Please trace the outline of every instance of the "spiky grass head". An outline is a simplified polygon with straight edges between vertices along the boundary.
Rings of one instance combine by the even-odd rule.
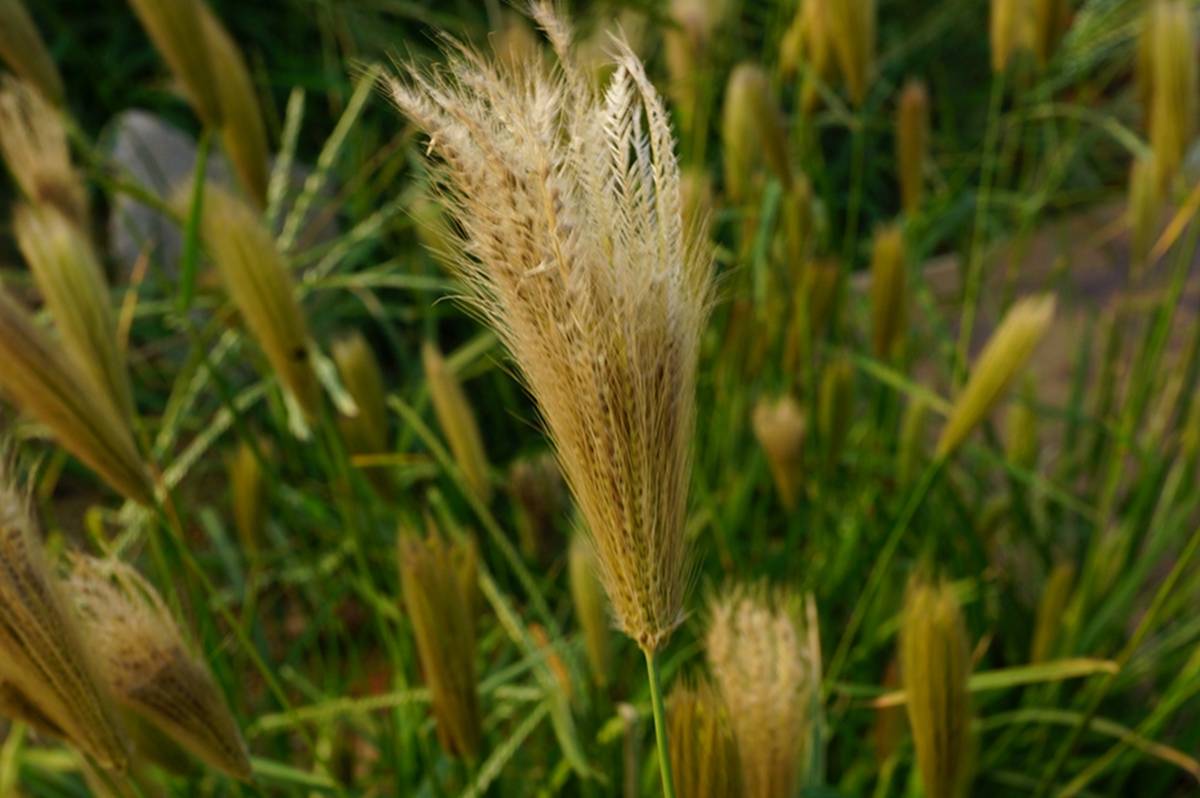
[[[724,189],[732,203],[741,204],[753,201],[758,179],[759,166],[765,161],[786,188],[791,182],[787,136],[781,112],[773,96],[770,81],[764,69],[757,64],[747,62],[737,65],[730,75],[725,92],[721,128],[724,164]]]
[[[0,58],[15,74],[35,87],[49,100],[55,103],[61,103],[63,96],[63,84],[55,63],[27,10],[21,0],[0,0]]]
[[[707,679],[690,683],[681,679],[667,698],[666,709],[670,759],[675,779],[676,793],[679,798],[739,798],[743,795],[741,781],[741,766],[729,714],[719,693]]]
[[[482,503],[489,503],[492,496],[490,468],[480,429],[473,410],[458,378],[433,342],[428,340],[422,347],[422,362],[428,390],[440,426],[449,444],[451,452],[469,488]]]
[[[357,407],[357,414],[352,417],[343,417],[341,426],[349,451],[358,454],[387,452],[389,446],[387,419],[386,394],[382,372],[378,361],[369,343],[361,334],[356,332],[337,339],[330,350],[342,381]]]
[[[557,69],[531,62],[514,69],[495,64],[463,46],[453,48],[449,65],[433,73],[411,68],[389,84],[395,103],[429,134],[435,172],[462,235],[454,263],[478,311],[496,329],[516,361],[548,427],[563,468],[596,547],[601,574],[620,628],[648,651],[659,649],[682,619],[688,566],[683,537],[693,429],[695,376],[700,334],[708,307],[710,260],[702,229],[684,227],[679,175],[668,114],[635,55],[620,39],[615,44],[616,69],[603,91],[575,61],[570,28],[543,3],[533,9],[559,57]]]
[[[597,576],[595,553],[591,544],[583,535],[577,534],[572,538],[568,555],[568,570],[569,584],[577,619],[583,632],[585,648],[595,682],[602,687],[608,683],[611,665],[610,612],[607,598]]]
[[[1154,0],[1146,6],[1138,48],[1139,84],[1143,99],[1151,147],[1155,155],[1160,187],[1166,188],[1179,169],[1195,134],[1198,102],[1198,67],[1196,61],[1196,41],[1191,4],[1185,0]]]
[[[898,225],[889,225],[876,230],[872,249],[870,294],[873,350],[876,357],[882,360],[890,359],[902,345],[907,316],[908,295],[907,278],[907,256],[903,231]]]
[[[905,84],[901,93],[897,109],[896,134],[896,151],[902,208],[906,214],[911,215],[919,209],[923,196],[925,167],[929,145],[930,112],[928,91],[924,82],[911,77]]]
[[[788,509],[793,509],[799,496],[807,425],[805,414],[799,402],[788,393],[773,399],[763,398],[758,400],[753,409],[751,419],[753,431],[766,456],[773,479],[783,504]]]
[[[1131,165],[1128,184],[1127,217],[1131,235],[1131,258],[1134,275],[1140,275],[1144,270],[1160,226],[1163,208],[1163,194],[1160,183],[1160,172],[1156,157],[1152,151],[1135,157]]]
[[[69,219],[83,230],[88,226],[88,202],[82,178],[72,164],[61,110],[30,85],[20,80],[5,76],[0,82],[0,153],[24,196],[31,204],[55,206]]]
[[[249,442],[242,441],[228,457],[227,468],[234,526],[245,555],[253,562],[259,552],[266,516],[266,485],[263,466],[259,456],[267,456],[265,444],[260,443],[258,453]]]
[[[509,470],[507,487],[516,509],[518,528],[522,547],[526,555],[532,559],[538,559],[552,549],[557,549],[558,540],[554,534],[569,505],[569,499],[559,467],[552,452],[542,452],[536,455],[522,458],[513,463]]]
[[[219,129],[223,120],[220,79],[215,63],[215,56],[203,27],[203,0],[129,0],[130,5],[156,48],[182,86],[189,101],[200,118],[213,129]]]
[[[849,95],[855,105],[861,106],[866,97],[874,72],[876,38],[876,0],[826,0],[826,17],[830,42]]]

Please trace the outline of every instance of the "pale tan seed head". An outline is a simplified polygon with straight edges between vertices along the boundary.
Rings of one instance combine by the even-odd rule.
[[[128,763],[126,745],[92,648],[88,645],[74,608],[65,600],[45,558],[40,537],[24,495],[14,486],[7,461],[0,459],[0,687],[0,712],[32,722],[42,730],[65,738],[104,769],[124,770]]]
[[[320,389],[313,370],[312,343],[290,271],[272,236],[255,209],[228,192],[210,184],[204,187],[201,227],[202,240],[221,276],[225,288],[251,334],[255,338],[283,386],[289,391],[310,420],[316,417],[320,402]],[[176,192],[176,207],[186,208],[191,197],[192,185],[184,185]]]
[[[99,392],[58,346],[47,337],[23,308],[0,288],[0,392],[23,412],[45,425],[61,445],[87,465],[125,497],[148,506],[153,503],[153,490],[146,466],[136,446],[131,429],[106,393]]]
[[[491,470],[480,430],[474,412],[458,379],[433,341],[426,341],[422,348],[422,362],[427,386],[439,424],[449,444],[451,452],[469,488],[482,503],[489,503],[492,496]]]
[[[220,79],[209,37],[202,32],[204,0],[129,0],[130,5],[156,48],[182,86],[188,99],[196,113],[209,126],[217,130],[223,122]]]
[[[861,106],[867,95],[874,72],[876,37],[876,0],[825,0],[827,9],[826,17],[830,42],[849,95],[853,103]]]
[[[1046,579],[1037,607],[1030,651],[1030,662],[1035,663],[1047,661],[1055,654],[1055,650],[1062,638],[1063,621],[1072,597],[1075,583],[1076,570],[1074,564],[1068,561],[1060,561],[1054,565]]]
[[[682,619],[687,567],[683,534],[689,478],[696,360],[709,297],[710,256],[702,228],[685,227],[674,143],[666,110],[634,54],[617,40],[616,71],[602,91],[576,63],[568,25],[541,2],[533,10],[560,58],[557,70],[530,63],[519,74],[501,68],[468,49],[454,48],[448,65],[433,74],[413,69],[389,84],[394,101],[429,134],[435,172],[462,235],[455,265],[479,313],[499,331],[538,405],[595,546],[601,572],[619,627],[649,651],[659,648]]]
[[[72,163],[61,111],[28,83],[5,76],[0,82],[0,154],[25,198],[32,204],[54,206],[81,229],[87,229],[89,216],[86,192],[82,179]]]
[[[906,596],[900,642],[902,676],[906,694],[906,705],[919,770],[927,798],[959,798],[970,776],[971,760],[970,732],[971,712],[967,681],[970,673],[969,643],[959,604],[951,587],[943,582],[933,583],[915,577],[910,583]]]
[[[343,384],[357,406],[357,416],[342,418],[341,423],[344,438],[351,453],[364,454],[386,452],[389,448],[386,399],[382,370],[371,346],[360,333],[354,332],[334,341],[331,352]]]
[[[710,671],[727,707],[741,763],[744,798],[791,798],[805,775],[812,728],[811,708],[814,691],[818,689],[817,664],[801,619],[798,601],[789,593],[753,588],[731,590],[714,602],[705,642]]]
[[[804,447],[807,429],[807,422],[802,408],[797,400],[788,393],[774,399],[760,398],[753,408],[751,419],[753,431],[766,456],[777,491],[785,508],[794,509],[801,489]]]
[[[62,584],[82,617],[87,643],[116,699],[129,711],[206,764],[243,782],[252,776],[249,756],[236,721],[206,663],[187,649],[177,625],[155,588],[130,566],[122,562],[76,555]]]
[[[1160,186],[1165,188],[1178,171],[1195,134],[1200,88],[1196,55],[1197,46],[1191,6],[1186,0],[1154,0],[1146,6],[1138,47],[1139,84],[1142,90],[1145,117],[1152,149],[1155,155]]]
[[[555,534],[569,505],[569,496],[558,465],[552,452],[545,451],[533,456],[522,458],[510,465],[507,488],[515,507],[522,549],[528,558],[537,559],[559,548],[560,538]]]
[[[872,249],[870,294],[873,350],[876,357],[882,360],[890,359],[903,347],[907,316],[908,298],[907,275],[907,256],[903,230],[897,225],[889,225],[876,230]]]
[[[732,203],[739,204],[753,201],[753,193],[759,179],[759,167],[765,162],[785,187],[790,186],[792,178],[784,120],[775,98],[766,72],[757,64],[745,62],[734,68],[726,86],[722,116],[721,134],[723,148],[725,191]]]
[[[1024,298],[1013,304],[975,361],[968,381],[956,400],[939,437],[936,452],[938,458],[948,458],[987,415],[1028,362],[1038,344],[1049,327],[1054,315],[1055,301],[1051,295]]]
[[[404,608],[412,627],[424,681],[429,688],[439,741],[447,753],[470,760],[477,759],[482,743],[482,724],[475,670],[477,594],[477,554],[473,543],[448,543],[433,529],[426,537],[402,528],[398,544],[401,585]]]
[[[666,706],[669,752],[678,798],[739,798],[743,795],[741,781],[741,766],[729,714],[719,693],[706,678],[692,683],[682,680],[677,682],[667,699]]]
[[[17,75],[23,80],[34,86],[50,101],[57,104],[61,103],[63,98],[63,84],[55,63],[26,8],[21,0],[0,0],[0,59]]]
[[[595,683],[602,688],[609,683],[611,665],[611,614],[607,598],[598,578],[595,552],[590,542],[583,535],[577,534],[572,537],[568,553],[568,570],[569,584],[577,620],[583,633],[585,649]]]
[[[55,323],[65,351],[80,372],[87,377],[93,390],[104,395],[118,411],[124,423],[131,426],[135,411],[124,349],[118,340],[117,321],[101,264],[92,245],[80,227],[53,206],[22,206],[17,207],[14,216],[14,231],[18,246]]]
[[[905,213],[910,215],[916,213],[920,207],[924,188],[924,175],[929,146],[930,112],[928,91],[924,82],[915,78],[909,78],[902,90],[897,108],[896,129],[896,154],[902,207]]]

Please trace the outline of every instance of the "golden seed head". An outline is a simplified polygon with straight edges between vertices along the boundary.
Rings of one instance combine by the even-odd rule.
[[[61,77],[51,56],[31,17],[21,0],[0,0],[0,59],[17,75],[23,80],[34,86],[51,102],[61,104],[64,95]]]
[[[228,459],[228,474],[233,518],[235,528],[244,551],[251,561],[255,560],[259,551],[266,514],[266,486],[262,464],[251,445],[243,440]],[[259,453],[266,457],[265,442],[259,442]]]
[[[0,390],[21,410],[48,427],[61,445],[87,465],[126,498],[148,506],[153,503],[153,492],[146,466],[139,453],[129,426],[105,393],[99,393],[60,348],[37,327],[32,319],[7,293],[0,289]]]
[[[452,230],[442,205],[428,190],[416,193],[408,209],[418,241],[425,250],[429,252],[438,265],[453,272],[454,253],[459,248],[459,240]]]
[[[991,0],[990,9],[990,37],[992,69],[994,73],[1003,73],[1008,69],[1017,52],[1031,48],[1033,32],[1030,0]]]
[[[532,10],[559,57],[556,72],[533,62],[520,79],[496,69],[483,57],[451,55],[451,63],[436,75],[410,68],[405,79],[391,82],[393,100],[429,134],[441,190],[462,234],[454,264],[480,314],[492,324],[512,354],[552,436],[562,469],[595,544],[601,572],[619,627],[650,652],[661,646],[682,619],[687,570],[684,529],[694,414],[694,387],[700,332],[707,316],[711,258],[703,226],[684,227],[679,173],[668,114],[635,54],[618,39],[615,71],[604,89],[574,59],[570,27],[541,2]]]
[[[532,559],[537,559],[557,544],[555,533],[569,503],[565,485],[554,455],[547,451],[534,456],[520,459],[513,463],[509,470],[508,481],[508,490],[517,511],[519,533],[524,554]]]
[[[236,722],[206,663],[188,651],[177,625],[155,588],[130,566],[122,562],[77,555],[72,558],[72,568],[63,583],[83,619],[88,645],[96,655],[101,671],[120,704],[206,764],[243,782],[251,777],[249,755]]]
[[[127,425],[131,424],[135,411],[124,349],[118,340],[116,316],[112,307],[109,289],[99,260],[82,230],[55,207],[21,205],[14,213],[14,231],[18,245],[59,332],[65,352],[97,393],[104,395]]]
[[[611,665],[611,615],[607,599],[597,574],[597,563],[594,548],[584,535],[576,534],[572,539],[568,554],[568,570],[569,584],[577,618],[584,637],[585,648],[594,679],[598,686],[603,687],[608,684]]]
[[[23,194],[31,203],[56,207],[81,229],[87,229],[89,218],[86,191],[81,177],[72,164],[61,111],[30,85],[14,78],[4,77],[0,82],[0,153]]]
[[[403,603],[412,627],[424,680],[430,692],[439,740],[447,753],[471,760],[478,758],[482,743],[482,717],[480,711],[475,669],[477,594],[477,551],[471,542],[448,543],[435,530],[423,538],[413,531],[401,530],[399,541],[399,562]]]
[[[1047,661],[1055,654],[1055,650],[1063,624],[1063,618],[1071,599],[1075,581],[1076,570],[1073,564],[1067,561],[1061,561],[1054,566],[1047,578],[1036,611],[1034,630],[1031,645],[1030,662],[1035,663]]]
[[[705,679],[690,684],[683,681],[677,682],[667,699],[666,706],[669,752],[678,798],[739,798],[743,796],[737,746],[728,712],[719,694],[709,681]]]
[[[876,0],[826,0],[827,8],[826,15],[829,39],[843,79],[853,103],[860,106],[865,99],[873,77],[876,40]]]
[[[804,292],[807,299],[807,310],[811,336],[814,341],[819,340],[827,330],[835,313],[838,301],[841,267],[836,258],[829,257],[816,260],[809,264],[804,273]]]
[[[811,741],[813,699],[818,688],[817,663],[800,617],[798,601],[791,594],[755,588],[730,590],[712,605],[710,623],[705,642],[710,671],[727,707],[741,763],[743,791],[745,798],[790,798],[803,778]]]
[[[1033,0],[1032,19],[1032,31],[1033,49],[1039,65],[1043,67],[1051,60],[1070,23],[1071,12],[1069,0]]]
[[[809,261],[816,242],[816,235],[818,219],[817,204],[810,181],[801,173],[792,184],[791,189],[784,195],[781,210],[786,252],[789,270],[799,271]]]
[[[1051,295],[1025,297],[1013,304],[977,358],[968,380],[955,402],[938,440],[936,455],[939,459],[948,458],[988,414],[1012,382],[1023,370],[1053,319],[1056,302]]]
[[[1139,41],[1138,69],[1151,147],[1155,154],[1160,186],[1165,189],[1181,165],[1196,131],[1198,80],[1196,58],[1196,38],[1191,16],[1191,4],[1184,0],[1153,0],[1146,9]]]
[[[704,90],[710,50],[713,38],[727,15],[731,4],[726,0],[671,0],[669,8],[671,23],[663,32],[665,56],[671,94],[685,133],[690,133],[699,102]]]
[[[62,736],[106,769],[124,770],[129,762],[126,745],[96,662],[91,661],[92,648],[85,644],[84,630],[72,607],[64,599],[46,561],[39,534],[24,497],[11,481],[8,464],[0,461],[0,682],[4,686],[1,712],[33,721],[45,731]]]
[[[218,129],[224,121],[218,71],[209,36],[201,34],[203,0],[128,0],[154,45],[184,89],[188,99],[198,116],[211,128]]]
[[[913,397],[908,400],[902,420],[897,458],[897,481],[900,486],[910,485],[915,478],[925,456],[926,435],[929,413],[929,404],[924,398]]]
[[[205,1],[195,3],[210,58],[221,110],[221,133],[223,146],[246,193],[260,209],[266,206],[269,169],[269,151],[266,130],[254,84],[240,49]]]
[[[725,92],[721,130],[724,158],[725,191],[734,204],[750,202],[758,177],[758,167],[764,160],[785,187],[791,184],[791,169],[788,156],[787,137],[782,115],[773,95],[769,79],[762,67],[752,63],[741,63],[731,72]]]
[[[272,236],[256,210],[230,193],[211,184],[204,186],[201,228],[202,240],[220,275],[231,300],[283,385],[292,395],[310,420],[316,417],[320,402],[320,389],[313,369],[312,344],[290,271]],[[193,187],[185,184],[176,194],[176,207],[187,208]]]
[[[837,464],[853,419],[854,383],[854,367],[846,357],[837,357],[826,364],[821,377],[817,413],[818,431],[821,445],[824,449],[828,463]]]
[[[794,509],[801,486],[804,445],[806,437],[807,424],[803,410],[797,400],[786,393],[773,400],[762,398],[757,401],[752,412],[752,425],[754,433],[766,456],[775,484],[785,508]]]
[[[798,25],[802,31],[797,45],[802,52],[808,73],[802,90],[801,103],[803,110],[810,111],[815,107],[819,98],[818,83],[830,81],[834,76],[836,66],[831,37],[831,0],[801,0],[794,25]]]
[[[872,733],[872,745],[877,763],[881,766],[893,756],[903,741],[905,729],[905,710],[899,706],[876,707]],[[895,689],[900,687],[899,662],[894,658],[887,663],[881,686],[886,689]]]
[[[447,439],[452,454],[468,487],[480,501],[486,504],[490,502],[492,495],[490,467],[480,430],[470,403],[458,379],[432,341],[426,341],[422,348],[422,360],[426,382],[439,425]]]
[[[875,356],[883,361],[889,359],[902,347],[907,317],[908,294],[907,283],[907,257],[903,231],[898,225],[888,225],[877,230],[873,241],[870,292],[873,348]]]
[[[918,578],[911,581],[906,595],[900,643],[902,675],[906,693],[906,705],[919,770],[928,798],[955,798],[961,794],[970,777],[970,734],[971,708],[967,682],[971,669],[968,637],[960,608],[952,588],[944,582],[931,583]]]
[[[387,452],[389,448],[385,386],[381,368],[372,348],[359,332],[341,337],[332,344],[331,353],[344,386],[357,405],[357,415],[343,418],[341,426],[347,447],[352,454],[365,454]]]
[[[1131,258],[1133,268],[1137,274],[1145,269],[1147,259],[1156,239],[1161,222],[1163,207],[1163,195],[1157,159],[1152,152],[1135,158],[1131,166],[1128,186],[1127,217],[1131,232]]]
[[[913,77],[907,81],[901,93],[897,109],[896,134],[897,160],[902,209],[910,216],[920,208],[923,194],[925,165],[928,157],[930,120],[929,96],[924,82]]]
[[[1005,454],[1011,464],[1026,471],[1032,471],[1036,466],[1039,454],[1038,425],[1037,411],[1035,405],[1036,396],[1032,380],[1027,378],[1018,398],[1010,406],[1006,417],[1005,438]]]

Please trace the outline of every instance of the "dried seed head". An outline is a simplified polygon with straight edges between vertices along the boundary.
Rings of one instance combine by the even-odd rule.
[[[6,76],[0,82],[0,153],[23,194],[31,203],[56,207],[81,229],[87,229],[89,215],[86,193],[82,179],[72,164],[61,111],[27,83]],[[0,8],[6,4],[5,0],[0,0]]]
[[[251,76],[237,44],[205,2],[195,2],[210,59],[221,109],[221,133],[223,146],[246,193],[260,209],[266,206],[269,165],[269,152],[265,125]]]
[[[594,679],[598,686],[603,687],[608,684],[611,665],[611,644],[610,639],[611,617],[607,599],[598,578],[595,552],[590,542],[582,535],[577,534],[571,540],[568,559],[568,573],[571,593],[577,618],[584,637],[585,648]]]
[[[146,467],[137,449],[129,426],[105,393],[99,393],[58,347],[37,327],[29,315],[0,288],[0,389],[17,407],[49,428],[61,445],[91,468],[126,498],[148,506],[153,503],[153,491]]]
[[[1046,580],[1043,591],[1038,603],[1031,646],[1030,662],[1037,663],[1049,660],[1054,654],[1063,624],[1063,618],[1071,599],[1074,586],[1076,571],[1074,565],[1067,561],[1061,561],[1054,566]]]
[[[903,345],[908,303],[907,274],[907,258],[903,231],[898,225],[888,225],[877,230],[873,242],[870,291],[872,326],[872,340],[875,356],[882,360],[890,359]]]
[[[785,508],[794,510],[801,486],[803,457],[807,426],[803,410],[798,402],[790,395],[785,394],[773,400],[758,399],[752,413],[752,425],[754,433],[767,458],[774,482]]]
[[[187,650],[176,623],[156,590],[134,569],[125,563],[76,555],[64,584],[83,620],[88,644],[116,698],[123,706],[205,763],[234,778],[245,781],[251,777],[250,759],[236,722],[207,665]]]
[[[900,486],[910,485],[915,478],[925,456],[926,435],[929,405],[925,398],[913,397],[908,400],[902,420],[897,458],[897,481]]]
[[[967,681],[970,673],[969,642],[958,602],[950,585],[914,579],[910,584],[906,596],[900,645],[902,674],[907,696],[906,704],[919,770],[928,798],[955,798],[961,794],[970,776],[970,728],[971,712]]]
[[[1069,26],[1071,13],[1069,0],[1033,0],[1032,35],[1034,53],[1040,66],[1044,67],[1052,58],[1058,46]]]
[[[787,137],[781,112],[774,98],[768,77],[762,67],[752,63],[741,63],[732,71],[725,92],[721,130],[724,158],[725,191],[732,202],[739,204],[751,201],[758,174],[758,166],[765,160],[785,188],[791,184],[791,169],[788,158]]]
[[[262,464],[251,445],[243,440],[228,459],[228,476],[234,525],[244,552],[251,561],[257,560],[265,520],[266,490]],[[265,457],[264,444],[259,443],[259,452]]]
[[[63,101],[63,86],[60,74],[44,42],[21,0],[0,0],[0,59],[20,78],[34,86],[49,100],[57,104]]]
[[[991,410],[1012,382],[1024,368],[1052,321],[1055,308],[1055,299],[1049,295],[1023,298],[1011,307],[977,358],[967,383],[956,400],[939,438],[936,454],[939,459],[948,458]]]
[[[209,184],[204,187],[201,227],[202,239],[221,276],[227,292],[282,383],[291,393],[310,420],[316,417],[320,401],[320,392],[312,364],[312,345],[290,272],[270,233],[255,210],[226,191]],[[191,196],[191,185],[184,185],[176,194],[175,205],[186,208]]]
[[[743,796],[737,747],[727,710],[720,696],[708,680],[703,680],[690,684],[678,681],[668,697],[666,708],[670,760],[675,779],[676,795],[680,798],[739,798]]]
[[[334,341],[331,352],[342,381],[357,407],[357,416],[341,418],[341,426],[348,450],[355,454],[365,454],[385,452],[389,450],[386,401],[386,395],[382,372],[375,354],[366,340],[360,333],[355,332]]]
[[[1018,468],[1031,472],[1036,466],[1039,454],[1038,421],[1035,403],[1036,396],[1032,380],[1027,378],[1019,397],[1011,404],[1006,418],[1005,439],[1005,453],[1009,462]]]
[[[854,368],[846,357],[837,357],[826,364],[821,377],[817,415],[819,439],[826,456],[826,461],[831,465],[838,463],[854,414],[853,408],[854,396]]]
[[[876,0],[826,0],[829,38],[843,79],[853,103],[860,106],[865,99],[873,76],[876,39]]]
[[[992,70],[997,74],[1007,71],[1016,53],[1029,48],[1032,43],[1033,30],[1031,26],[1032,17],[1030,5],[1032,0],[991,0],[990,11],[990,35]]]
[[[455,265],[481,315],[495,327],[516,361],[550,431],[561,464],[596,547],[601,572],[619,627],[650,652],[660,647],[682,619],[687,568],[684,528],[694,413],[694,384],[700,332],[707,316],[710,262],[704,228],[683,225],[680,181],[668,115],[637,57],[618,40],[615,73],[602,91],[575,62],[569,26],[541,2],[533,10],[559,57],[557,71],[530,63],[519,76],[499,69],[473,52],[459,47],[444,70],[433,75],[413,69],[390,85],[395,102],[429,134],[442,190],[462,234]]]
[[[1156,157],[1160,186],[1165,188],[1179,169],[1195,134],[1198,96],[1195,32],[1191,17],[1191,4],[1185,0],[1155,0],[1146,7],[1139,44],[1138,68],[1151,147]]]
[[[741,763],[743,790],[740,794],[748,798],[790,798],[803,778],[812,730],[811,707],[817,684],[815,654],[810,648],[795,598],[785,593],[774,593],[759,589],[733,589],[711,606],[711,619],[705,643],[710,669],[729,713]]]
[[[202,0],[128,0],[153,43],[183,87],[188,99],[198,116],[211,128],[218,129],[224,120],[218,72],[209,36],[202,34]]]
[[[492,496],[490,467],[480,430],[473,411],[460,383],[433,342],[427,340],[422,348],[422,362],[429,392],[439,424],[448,441],[453,456],[469,488],[482,503],[489,503]]]
[[[1131,231],[1131,263],[1136,275],[1143,272],[1147,264],[1147,259],[1156,239],[1161,221],[1163,206],[1163,194],[1156,157],[1152,152],[1135,158],[1131,166],[1128,187],[1127,216]]]
[[[31,721],[42,730],[64,737],[105,769],[125,770],[129,756],[111,702],[86,642],[78,618],[70,605],[65,601],[44,557],[42,545],[25,499],[11,481],[6,464],[0,462],[0,682],[4,686],[0,711]]]
[[[489,38],[492,50],[498,62],[511,69],[520,67],[520,65],[540,57],[540,42],[524,16],[514,11],[505,11],[499,29],[489,34]]]
[[[514,502],[517,513],[518,529],[523,550],[528,558],[537,559],[557,546],[555,534],[561,519],[568,506],[568,497],[561,473],[553,454],[549,452],[543,452],[535,456],[523,458],[513,463],[509,470],[508,491]]]
[[[924,82],[914,78],[907,81],[902,91],[897,109],[896,134],[897,159],[902,209],[908,215],[914,214],[920,207],[923,195],[925,166],[928,155],[930,122],[929,96]]]
[[[117,324],[102,267],[89,241],[80,228],[54,207],[18,206],[14,218],[14,230],[17,242],[60,334],[64,349],[79,371],[87,377],[93,389],[107,398],[127,425],[132,425],[134,406],[124,350],[117,338]]]
[[[469,543],[448,543],[434,531],[424,538],[402,529],[399,540],[399,560],[403,603],[412,627],[423,675],[430,692],[439,740],[448,754],[472,760],[477,758],[481,750],[482,724],[475,672],[477,592],[475,547]]]

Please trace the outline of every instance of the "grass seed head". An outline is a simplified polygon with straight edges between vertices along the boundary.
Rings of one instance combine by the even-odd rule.
[[[711,70],[710,57],[714,37],[727,17],[731,3],[726,0],[670,0],[669,11],[672,24],[666,27],[663,33],[666,66],[669,78],[670,91],[685,135],[691,134],[693,123],[705,90],[705,79]]]
[[[1037,415],[1035,390],[1032,380],[1027,378],[1018,398],[1011,403],[1006,417],[1005,436],[1005,455],[1009,462],[1015,466],[1026,471],[1031,471],[1036,467],[1039,455],[1038,419]]]
[[[205,124],[214,129],[219,129],[223,121],[222,92],[219,82],[222,77],[215,63],[216,53],[202,27],[205,10],[201,7],[205,0],[128,0],[155,47],[167,63],[172,73],[183,87],[188,100],[197,114]]]
[[[331,353],[344,386],[356,404],[359,413],[353,417],[344,417],[340,422],[348,449],[355,454],[366,454],[386,452],[390,449],[387,420],[386,395],[382,371],[371,346],[360,333],[355,332],[338,339],[333,344]]]
[[[559,468],[552,452],[543,452],[537,455],[520,459],[513,463],[509,470],[508,481],[508,491],[514,503],[518,518],[518,527],[522,548],[527,557],[536,560],[557,547],[556,531],[570,501]]]
[[[990,0],[990,33],[991,61],[993,72],[999,74],[1007,71],[1016,54],[1030,47],[1033,30],[1031,26],[1032,18],[1030,4],[1031,0]]]
[[[1046,579],[1036,610],[1034,630],[1031,643],[1030,662],[1035,663],[1047,661],[1053,656],[1063,628],[1063,620],[1072,597],[1075,582],[1076,570],[1074,564],[1068,561],[1061,561],[1055,565]]]
[[[852,102],[861,107],[869,89],[874,70],[876,39],[876,0],[826,0],[829,37],[838,66]]]
[[[915,478],[925,456],[925,452],[929,412],[929,402],[921,397],[909,397],[902,420],[898,447],[896,472],[898,485],[903,486],[911,484]]]
[[[611,666],[611,614],[606,596],[597,575],[597,564],[594,549],[583,534],[575,534],[571,541],[568,557],[568,572],[570,589],[577,619],[583,632],[585,649],[595,682],[602,688],[608,684]]]
[[[61,109],[55,106],[28,83],[5,76],[0,82],[0,153],[25,198],[35,205],[54,206],[82,230],[87,229],[89,222],[87,195],[82,179],[72,163]]]
[[[938,458],[947,458],[957,449],[970,433],[987,415],[1027,364],[1035,349],[1049,327],[1054,315],[1055,299],[1047,295],[1024,298],[1013,304],[977,358],[967,383],[955,401],[938,440],[936,454]]]
[[[818,214],[818,206],[811,183],[805,175],[801,174],[794,181],[790,189],[783,197],[781,208],[786,253],[788,260],[787,267],[794,272],[800,272],[809,261],[817,240]]]
[[[735,205],[752,201],[758,180],[758,166],[764,160],[785,187],[791,184],[791,167],[789,163],[787,136],[781,112],[775,100],[767,73],[759,65],[746,62],[735,67],[729,78],[725,93],[721,130],[723,148],[725,191]]]
[[[803,279],[804,285],[803,290],[807,300],[807,312],[812,340],[817,341],[827,332],[836,313],[838,303],[841,266],[837,259],[832,257],[824,257],[811,262],[805,270]]]
[[[669,752],[678,798],[742,798],[740,761],[729,714],[720,695],[707,679],[690,684],[684,681],[677,682],[667,699],[666,706]]]
[[[1191,16],[1191,4],[1185,0],[1154,0],[1146,7],[1139,44],[1138,66],[1151,148],[1155,155],[1160,187],[1166,188],[1181,166],[1195,134],[1199,87],[1195,31]]]
[[[537,403],[596,548],[601,574],[620,628],[649,652],[658,649],[682,620],[687,571],[684,528],[694,414],[694,385],[700,333],[708,312],[711,257],[703,228],[684,225],[679,175],[668,114],[635,54],[619,39],[614,42],[616,69],[603,89],[575,61],[570,27],[543,2],[532,9],[559,57],[556,71],[535,62],[518,71],[504,69],[467,48],[455,47],[445,68],[432,74],[413,68],[390,84],[394,101],[430,136],[435,172],[461,235],[455,266],[476,308],[504,340]]]
[[[775,399],[760,398],[755,404],[751,417],[753,431],[766,456],[773,479],[784,507],[790,510],[795,508],[801,488],[804,447],[807,429],[807,422],[802,408],[797,400],[789,394],[784,394]]]
[[[1058,46],[1070,25],[1071,11],[1069,0],[1033,0],[1032,17],[1032,39],[1034,53],[1040,66],[1045,67],[1053,57]]]
[[[896,150],[902,209],[910,216],[919,210],[922,200],[924,188],[924,175],[929,146],[930,116],[929,94],[924,82],[911,77],[906,83],[901,93],[897,109],[896,134]]]
[[[1131,164],[1128,187],[1127,218],[1131,233],[1131,260],[1135,273],[1142,274],[1147,264],[1147,259],[1157,237],[1163,210],[1163,196],[1156,156],[1152,152],[1135,158]]]
[[[245,554],[252,562],[257,560],[266,514],[266,484],[261,461],[250,444],[242,440],[228,459],[228,476],[234,525]],[[259,443],[259,451],[265,457],[264,443]]]
[[[449,444],[451,452],[469,488],[482,503],[489,504],[492,496],[491,470],[481,433],[473,410],[459,381],[433,342],[427,340],[422,348],[422,360],[426,382],[439,424]]]
[[[22,0],[0,0],[0,58],[18,77],[37,88],[45,98],[54,103],[61,104],[64,96],[62,80],[54,61]]]
[[[888,360],[902,348],[907,316],[908,297],[907,278],[907,256],[903,231],[898,225],[888,225],[876,231],[872,250],[870,295],[872,326],[872,343],[875,356],[881,360]]]
[[[806,112],[813,110],[820,98],[819,83],[829,83],[835,76],[836,64],[832,39],[831,0],[802,0],[797,12],[798,21],[792,24],[800,25],[802,36],[799,45],[808,72],[801,92],[801,107]]]
[[[827,464],[834,465],[838,463],[854,416],[854,367],[847,358],[839,356],[827,363],[821,375],[817,413],[817,422],[820,444],[824,450]]]

